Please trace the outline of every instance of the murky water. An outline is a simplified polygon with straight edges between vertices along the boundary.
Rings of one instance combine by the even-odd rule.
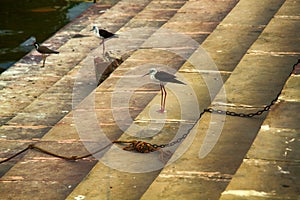
[[[67,0],[14,0],[16,1],[8,0],[0,0],[0,73],[9,67],[29,52],[28,48],[25,49],[20,47],[20,44],[30,37],[35,36],[40,43],[48,38],[59,29],[76,17],[93,4],[93,1]]]

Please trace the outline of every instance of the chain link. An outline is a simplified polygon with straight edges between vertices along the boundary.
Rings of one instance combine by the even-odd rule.
[[[176,144],[180,143],[189,135],[191,131],[195,126],[202,116],[206,111],[204,109],[199,115],[199,116],[195,123],[189,128],[185,134],[184,134],[179,138],[174,141],[173,141],[169,143],[159,145],[155,144],[153,144],[159,148],[162,148],[174,146]]]
[[[232,111],[225,111],[223,110],[210,108],[204,109],[206,113],[207,112],[221,114],[225,115],[234,116],[243,117],[247,117],[249,118],[263,114],[265,112],[270,110],[273,105],[277,102],[280,95],[281,95],[281,90],[273,100],[272,100],[270,104],[264,107],[262,107],[264,108],[253,113],[240,113]]]
[[[82,156],[70,156],[70,157],[57,154],[49,151],[37,146],[34,144],[30,144],[24,149],[5,159],[0,161],[0,164],[7,162],[17,156],[29,150],[33,150],[38,151],[51,156],[67,160],[74,161],[82,159],[93,156],[95,154],[101,151],[102,151],[108,147],[112,145],[112,143],[110,143],[103,147],[102,147],[94,152],[92,153],[87,154]]]

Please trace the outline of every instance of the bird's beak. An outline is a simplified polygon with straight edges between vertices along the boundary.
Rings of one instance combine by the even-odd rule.
[[[150,72],[147,73],[141,77],[144,77],[150,74]]]
[[[93,28],[89,31],[93,31],[95,29]]]

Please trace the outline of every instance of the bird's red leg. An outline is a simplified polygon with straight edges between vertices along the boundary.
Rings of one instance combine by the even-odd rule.
[[[159,111],[162,112],[163,112],[163,96],[164,98],[163,86],[164,85],[160,84],[161,94],[161,107]]]
[[[164,86],[162,86],[164,93],[163,105],[162,112],[166,111],[165,110],[165,105],[167,94],[166,90]]]
[[[160,84],[161,94],[161,109],[158,111],[162,113],[165,111],[165,105],[166,97],[167,93],[163,84]]]

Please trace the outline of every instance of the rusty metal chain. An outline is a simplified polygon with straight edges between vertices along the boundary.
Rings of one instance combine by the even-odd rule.
[[[189,135],[191,131],[195,126],[197,123],[197,121],[199,121],[204,113],[207,111],[203,110],[199,115],[198,119],[195,122],[187,131],[185,134],[184,134],[179,138],[169,143],[159,145],[155,144],[152,145],[156,148],[160,148],[171,147],[175,145],[176,144],[180,143]]]
[[[11,156],[0,161],[0,164],[7,162],[12,159],[21,154],[29,150],[33,150],[38,151],[51,156],[63,159],[65,160],[74,161],[82,159],[93,156],[95,154],[99,152],[112,145],[112,143],[110,143],[103,147],[102,147],[94,152],[92,153],[87,154],[82,156],[70,156],[70,157],[57,154],[49,151],[37,146],[34,144],[30,144],[24,149],[18,152]]]
[[[70,156],[70,157],[57,154],[44,149],[33,144],[28,145],[26,148],[5,159],[1,160],[0,164],[4,163],[29,150],[35,150],[51,156],[67,160],[74,161],[90,157],[97,153],[102,151],[115,143],[131,143],[123,149],[128,150],[134,150],[141,153],[146,153],[158,150],[167,147],[171,147],[182,142],[186,138],[205,112],[221,114],[232,116],[243,117],[247,117],[249,118],[260,115],[267,111],[269,111],[271,107],[276,103],[278,99],[281,94],[281,90],[277,95],[271,102],[271,103],[264,107],[264,108],[253,113],[240,113],[236,112],[210,108],[204,109],[200,114],[198,118],[194,124],[188,130],[188,131],[179,138],[169,143],[163,144],[157,145],[159,144],[151,144],[146,142],[140,141],[114,141],[99,149],[92,153],[87,154],[82,156]],[[297,63],[293,65],[293,69],[290,73],[288,77],[290,77],[294,71],[296,74],[296,67],[300,62],[300,58]]]
[[[204,110],[207,112],[220,114],[232,116],[243,117],[249,118],[263,114],[265,112],[270,110],[271,106],[275,104],[277,101],[281,93],[281,91],[272,102],[268,105],[264,107],[264,108],[253,113],[240,113],[232,111],[227,111],[218,109],[208,108]]]
[[[126,144],[128,145],[122,149],[128,151],[135,151],[141,153],[148,153],[156,151],[160,149],[160,148],[150,143],[142,141],[132,140],[124,141],[116,140],[118,141],[113,141],[113,143]]]
[[[263,114],[265,112],[270,110],[271,106],[273,106],[278,100],[278,99],[282,92],[282,88],[279,93],[277,95],[271,102],[270,104],[264,107],[262,107],[264,108],[253,113],[240,113],[232,111],[225,111],[225,110],[209,108],[205,109],[205,112],[215,113],[220,114],[232,116],[244,117],[248,117],[249,118]],[[295,72],[296,74],[296,67],[300,62],[300,58],[297,62],[297,63],[294,64],[292,69],[288,76],[289,77]]]

